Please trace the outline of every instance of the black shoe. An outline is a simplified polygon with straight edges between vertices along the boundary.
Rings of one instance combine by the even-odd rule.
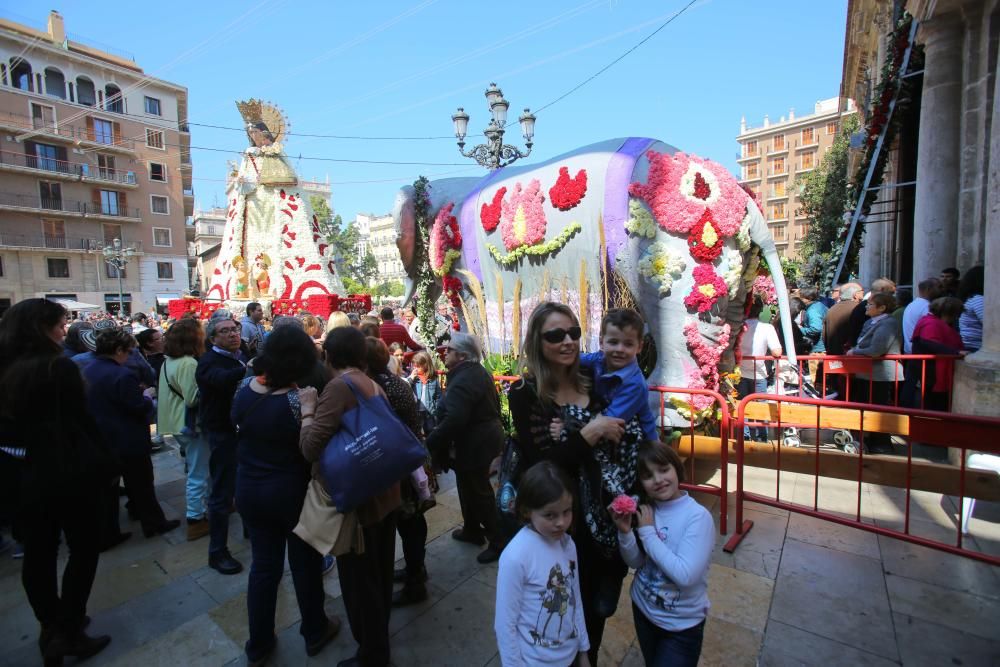
[[[247,667],[263,667],[268,661],[275,651],[277,643],[277,638],[275,637],[271,645],[261,656],[254,660],[251,660],[248,655],[247,662]]]
[[[476,535],[466,532],[464,528],[460,528],[453,531],[451,535],[455,540],[480,546],[484,544],[486,540],[482,535]]]
[[[407,569],[405,567],[394,570],[393,577],[393,583],[404,583],[409,579]],[[421,568],[420,580],[421,584],[427,582],[429,577],[425,566]]]
[[[234,558],[227,549],[214,554],[210,554],[209,559],[209,566],[224,575],[235,575],[242,571],[243,567],[241,563]]]
[[[157,535],[161,535],[176,529],[180,524],[180,520],[168,520],[158,526],[150,529],[143,529],[144,536],[147,538],[153,537]]]
[[[428,594],[426,588],[423,584],[407,584],[400,590],[393,593],[392,602],[392,607],[401,607],[419,603],[428,599]]]
[[[99,550],[103,553],[117,546],[127,540],[132,536],[132,532],[123,532],[112,537],[101,545]]]
[[[111,636],[105,635],[91,638],[82,631],[76,633],[70,634],[60,632],[54,635],[43,652],[44,662],[47,667],[62,664],[64,657],[76,657],[79,662],[97,654],[107,647],[111,640]]]
[[[339,617],[334,616],[328,619],[328,624],[327,629],[323,636],[315,642],[311,643],[307,643],[306,648],[307,655],[311,657],[315,656],[320,653],[327,644],[335,638],[341,629],[342,623]]]
[[[498,560],[500,556],[500,550],[491,545],[490,545],[476,557],[478,563],[485,564],[490,563]]]

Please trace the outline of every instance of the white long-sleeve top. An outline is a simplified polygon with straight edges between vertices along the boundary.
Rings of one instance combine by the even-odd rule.
[[[711,554],[715,543],[715,527],[710,512],[683,491],[681,496],[670,501],[656,503],[654,509],[654,526],[641,527],[628,533],[619,533],[620,551],[626,564],[637,570],[631,588],[631,599],[646,617],[657,626],[670,631],[678,631],[690,628],[704,620],[710,607],[707,591],[707,577]],[[642,551],[637,541],[636,532],[642,542]]]
[[[573,541],[567,534],[558,540],[552,540],[541,535],[529,526],[524,526],[504,549],[499,562],[495,617],[495,630],[502,666],[509,667],[528,665],[571,665],[579,652],[588,650],[590,646],[583,615],[578,574],[577,550]]]

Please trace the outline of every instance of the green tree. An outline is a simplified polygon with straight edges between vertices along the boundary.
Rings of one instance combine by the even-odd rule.
[[[404,286],[402,282],[398,281],[388,281],[378,285],[374,290],[374,295],[384,297],[401,297],[404,293]]]
[[[806,259],[802,264],[800,278],[803,283],[817,285],[821,283],[828,265],[832,260],[836,244],[842,244],[840,233],[844,213],[851,204],[848,200],[849,194],[848,161],[850,136],[858,129],[859,122],[856,114],[845,119],[831,147],[824,156],[818,168],[806,175],[799,198],[799,202],[808,221],[806,233],[799,254]],[[855,267],[847,266],[848,272]]]
[[[367,288],[377,275],[377,261],[370,251],[362,258],[358,257],[357,249],[360,242],[360,231],[353,221],[345,225],[340,215],[333,213],[325,199],[317,195],[310,195],[310,203],[319,223],[321,232],[333,251],[334,262],[342,281],[347,278]]]

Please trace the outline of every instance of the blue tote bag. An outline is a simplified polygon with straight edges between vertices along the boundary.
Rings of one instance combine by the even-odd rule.
[[[377,394],[368,400],[360,394],[350,380],[344,376],[344,380],[357,400],[357,406],[343,414],[340,428],[327,443],[320,460],[321,477],[334,505],[343,512],[353,510],[407,476],[411,472],[424,463],[427,455],[424,447],[412,432],[396,415],[384,396]]]

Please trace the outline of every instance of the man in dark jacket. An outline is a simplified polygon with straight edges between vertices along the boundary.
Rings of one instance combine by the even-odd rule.
[[[213,318],[206,325],[206,333],[211,346],[199,359],[196,375],[200,396],[199,418],[210,447],[209,465],[212,484],[208,507],[210,537],[209,552],[209,566],[223,574],[236,574],[242,570],[242,564],[230,555],[228,548],[229,513],[234,499],[237,461],[236,452],[237,437],[230,416],[232,402],[235,391],[246,370],[246,361],[240,350],[240,324],[230,318]]]
[[[500,400],[491,375],[480,363],[480,349],[477,340],[468,334],[453,333],[447,347],[445,362],[448,372],[446,390],[437,407],[437,427],[427,436],[426,443],[436,465],[443,469],[454,468],[464,526],[451,534],[454,539],[478,545],[488,542],[488,547],[476,558],[481,564],[495,561],[499,556],[500,549],[494,492],[489,479],[490,464],[502,449],[504,434],[500,419]]]

